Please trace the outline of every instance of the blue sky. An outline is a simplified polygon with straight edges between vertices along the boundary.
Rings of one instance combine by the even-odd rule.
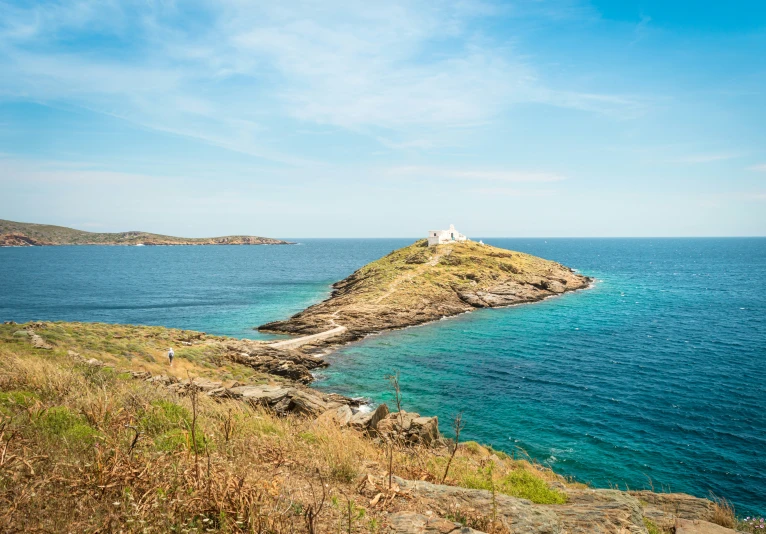
[[[452,223],[469,236],[681,236],[766,235],[766,2],[540,0],[513,2],[449,1],[315,2],[67,0],[0,3],[0,218],[65,225],[93,231],[143,230],[187,236],[234,234],[307,237],[417,236]]]

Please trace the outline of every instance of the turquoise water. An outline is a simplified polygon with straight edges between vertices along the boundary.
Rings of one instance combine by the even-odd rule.
[[[594,288],[533,304],[498,310],[483,310],[423,326],[371,337],[328,356],[333,365],[320,376],[317,387],[382,402],[391,400],[385,376],[395,370],[401,372],[405,409],[439,415],[444,432],[452,415],[462,410],[467,424],[463,435],[515,454],[523,452],[563,473],[598,486],[649,487],[706,496],[711,492],[730,498],[742,513],[765,513],[766,467],[766,384],[761,373],[766,361],[766,239],[484,239],[489,243],[557,260],[596,278]],[[158,324],[230,335],[258,337],[249,327],[286,316],[328,295],[330,283],[411,240],[303,240],[303,245],[291,247],[73,247],[0,250],[0,320],[75,320]]]

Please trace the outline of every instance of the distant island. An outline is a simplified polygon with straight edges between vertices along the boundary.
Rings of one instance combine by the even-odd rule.
[[[113,233],[98,233],[83,231],[65,227],[50,225],[17,222],[0,219],[0,247],[86,245],[121,245],[126,246],[149,245],[285,245],[294,243],[277,239],[255,236],[230,236],[206,238],[183,238],[156,234],[139,231],[133,231]]]
[[[343,280],[335,283],[330,298],[314,305],[286,320],[273,322],[258,327],[259,331],[307,336],[303,340],[314,345],[336,345],[359,339],[371,333],[417,325],[481,308],[500,307],[537,301],[556,295],[588,287],[593,280],[558,263],[519,252],[511,251],[472,241],[452,229],[445,231],[429,232],[429,237],[397,250],[361,268]],[[300,339],[281,343],[297,346],[302,343]]]

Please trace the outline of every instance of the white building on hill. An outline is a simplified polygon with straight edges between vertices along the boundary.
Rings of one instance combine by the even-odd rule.
[[[451,224],[448,230],[432,230],[428,232],[428,245],[431,246],[448,243],[457,242],[463,242],[467,240],[466,236],[456,231],[454,225]]]

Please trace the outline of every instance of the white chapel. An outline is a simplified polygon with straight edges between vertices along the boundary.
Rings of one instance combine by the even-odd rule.
[[[466,236],[456,231],[454,225],[451,224],[448,230],[430,230],[428,233],[428,245],[431,246],[448,243],[457,242],[463,242],[467,240]]]

